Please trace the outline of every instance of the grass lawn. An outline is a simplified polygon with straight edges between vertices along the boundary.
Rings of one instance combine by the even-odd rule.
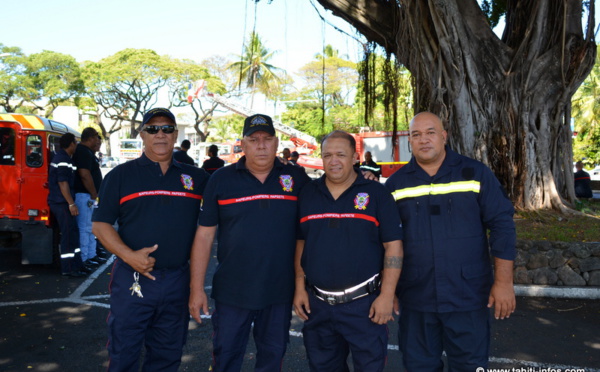
[[[578,201],[577,208],[583,215],[563,215],[553,210],[527,211],[526,212],[520,211],[515,214],[515,221],[518,239],[529,240],[540,240],[574,242],[600,242],[600,200],[596,199]]]

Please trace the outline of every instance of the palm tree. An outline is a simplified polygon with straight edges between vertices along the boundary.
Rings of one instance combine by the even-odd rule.
[[[250,35],[250,40],[248,44],[244,46],[243,56],[239,56],[239,61],[231,63],[228,68],[238,72],[237,86],[241,86],[242,82],[251,90],[251,107],[253,107],[254,95],[257,91],[263,93],[265,96],[270,97],[279,90],[277,88],[280,83],[281,79],[277,74],[284,71],[283,70],[268,63],[271,58],[273,57],[274,53],[265,47],[260,38],[254,31]]]

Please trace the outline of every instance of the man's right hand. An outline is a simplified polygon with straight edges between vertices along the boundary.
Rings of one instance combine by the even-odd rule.
[[[201,290],[195,290],[191,289],[190,293],[189,304],[189,311],[191,315],[198,323],[202,323],[200,310],[206,315],[209,315],[208,310],[208,299],[206,294],[204,290],[200,289]]]
[[[151,253],[157,250],[158,246],[157,244],[151,247],[147,247],[131,252],[124,261],[136,271],[142,275],[152,280],[155,280],[155,277],[150,274],[155,264],[156,259],[150,256]]]

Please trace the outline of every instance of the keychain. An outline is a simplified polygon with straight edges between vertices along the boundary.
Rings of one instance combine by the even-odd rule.
[[[141,286],[139,283],[139,274],[138,272],[134,272],[133,274],[134,278],[134,282],[130,288],[128,289],[132,290],[131,296],[132,295],[137,294],[138,297],[143,298],[143,296],[141,292]]]

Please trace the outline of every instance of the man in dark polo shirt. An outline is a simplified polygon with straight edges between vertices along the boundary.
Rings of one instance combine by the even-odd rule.
[[[211,296],[215,301],[215,310],[212,315],[213,331],[213,371],[240,371],[251,327],[254,322],[254,338],[257,349],[256,371],[280,371],[288,340],[294,285],[293,260],[296,236],[297,198],[300,190],[310,179],[302,168],[282,163],[276,158],[278,141],[271,118],[261,114],[247,117],[244,124],[242,146],[245,155],[237,163],[226,166],[211,176],[204,194],[204,201],[191,257],[191,293],[189,305],[192,316],[200,323],[200,311],[208,316],[208,300],[204,288],[205,276],[212,245],[218,225],[218,243],[217,256],[219,264],[213,279]]]
[[[181,150],[177,151],[175,151],[172,158],[180,162],[191,165],[195,165],[195,163],[193,159],[188,155],[188,152],[191,146],[191,144],[189,140],[183,140],[181,143]]]
[[[300,228],[295,257],[296,285],[294,300],[294,309],[298,316],[304,320],[303,337],[311,371],[348,371],[346,361],[351,350],[355,371],[382,371],[385,365],[388,335],[386,323],[392,319],[394,293],[400,274],[403,256],[399,214],[394,205],[392,196],[380,182],[365,179],[357,173],[353,166],[358,157],[354,138],[344,131],[333,131],[323,139],[321,146],[325,175],[304,187],[299,198],[299,210]]]
[[[175,117],[168,109],[154,108],[144,115],[140,134],[145,148],[141,157],[118,166],[108,173],[101,186],[99,194],[99,204],[93,215],[93,231],[106,249],[117,256],[111,277],[110,292],[110,313],[108,319],[109,340],[107,346],[110,358],[108,371],[138,371],[141,348],[145,343],[146,349],[143,371],[176,371],[181,362],[182,350],[187,334],[189,319],[187,304],[189,297],[189,256],[196,229],[201,199],[208,176],[204,170],[171,160],[177,133]],[[112,226],[118,221],[118,233]]]
[[[222,168],[225,164],[224,160],[220,159],[218,156],[218,146],[214,145],[209,146],[208,151],[209,158],[203,162],[202,168],[206,170],[211,175],[218,169]]]
[[[79,211],[77,218],[77,222],[80,236],[81,256],[84,263],[87,267],[95,266],[106,261],[105,258],[96,257],[96,241],[95,237],[92,233],[92,214],[98,194],[102,178],[99,161],[94,154],[100,149],[101,140],[95,128],[87,127],[81,132],[81,141],[78,145],[73,156],[73,162],[77,169],[74,185],[75,193],[75,202]]]

